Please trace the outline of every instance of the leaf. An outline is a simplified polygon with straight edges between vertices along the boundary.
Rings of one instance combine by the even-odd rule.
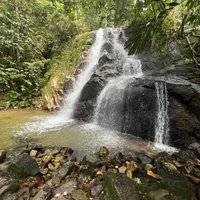
[[[196,177],[189,175],[184,175],[187,177],[195,183],[198,184],[200,183],[200,179]]]
[[[153,172],[154,171],[148,170],[147,171],[147,175],[148,175],[156,179],[161,180],[161,177]]]
[[[8,101],[4,103],[5,110],[6,109],[8,109],[11,105],[11,101]]]

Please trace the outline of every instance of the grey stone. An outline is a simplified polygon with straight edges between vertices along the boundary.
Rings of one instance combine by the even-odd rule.
[[[107,173],[103,175],[103,180],[104,198],[106,200],[127,200],[131,198],[133,200],[139,200],[139,195],[133,181],[126,176],[121,174]]]
[[[71,193],[76,189],[77,183],[75,179],[71,178],[72,179],[68,178],[70,179],[66,179],[61,186],[57,187],[58,188],[53,189],[53,193],[54,195],[62,193],[63,195],[66,191],[68,195],[70,193]]]
[[[87,162],[91,164],[96,164],[99,160],[100,162],[100,158],[98,154],[96,153],[91,153],[93,154],[89,154],[85,156],[84,155],[83,162],[83,163],[87,163]]]
[[[49,199],[49,198],[51,195],[51,189],[47,188],[44,189],[39,191],[32,199],[33,200],[45,200]]]
[[[17,156],[13,162],[12,162],[8,168],[8,171],[12,176],[17,177],[35,176],[36,175],[39,173],[39,167],[35,159],[26,154],[22,154],[22,155]]]
[[[77,189],[79,190],[74,190],[72,193],[72,198],[76,200],[87,200],[88,198],[87,199],[86,194],[83,190]]]

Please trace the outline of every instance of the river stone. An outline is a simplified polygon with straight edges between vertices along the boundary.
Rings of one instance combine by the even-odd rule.
[[[60,186],[54,189],[53,190],[53,194],[56,194],[54,195],[58,194],[62,193],[62,194],[66,193],[68,194],[72,193],[75,189],[77,185],[76,179],[72,178],[68,178],[70,179],[66,179],[64,183]]]
[[[36,175],[39,173],[39,167],[35,159],[26,154],[22,154],[18,156],[17,156],[14,161],[8,168],[8,171],[12,176],[17,177],[35,176]]]
[[[6,157],[7,152],[4,150],[0,150],[0,164],[3,163]]]
[[[143,164],[148,164],[152,162],[152,159],[149,157],[143,154],[138,154],[137,157],[138,161],[142,163]]]
[[[163,189],[159,189],[159,190],[152,191],[148,193],[149,197],[153,200],[171,200],[170,194],[167,190]]]
[[[65,163],[59,170],[57,175],[61,178],[61,180],[65,179],[65,177],[69,174],[70,174],[73,169],[73,163],[70,161],[69,161]]]
[[[87,183],[91,181],[93,176],[93,174],[92,170],[87,169],[83,169],[83,171],[82,169],[79,175],[78,180],[80,183]]]
[[[93,197],[95,197],[99,196],[103,189],[103,186],[99,184],[100,185],[93,186],[91,189],[91,193]]]
[[[39,191],[32,199],[33,200],[45,200],[49,199],[49,198],[51,195],[51,189],[50,188],[46,188],[44,189]]]
[[[32,157],[36,157],[36,156],[38,152],[37,150],[31,150],[30,155]]]
[[[86,197],[86,193],[83,191],[79,189],[78,190],[74,190],[72,193],[72,199],[79,200],[86,200],[89,198]]]
[[[137,191],[133,181],[124,175],[120,174],[116,174],[107,172],[107,174],[106,172],[102,178],[103,180],[104,198],[106,200],[127,200],[131,198],[131,199],[135,200],[139,200],[139,195]]]
[[[104,147],[100,147],[100,149],[99,153],[100,157],[107,157],[109,155],[109,151],[106,147],[102,146]]]
[[[99,155],[96,153],[91,153],[93,154],[89,154],[85,156],[84,155],[83,162],[84,163],[96,164],[99,160],[100,161]]]

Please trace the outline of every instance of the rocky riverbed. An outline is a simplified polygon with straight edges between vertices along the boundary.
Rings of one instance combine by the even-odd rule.
[[[30,144],[23,148],[13,151],[0,151],[0,199],[5,200],[20,200],[24,199],[39,200],[109,200],[135,200],[139,199],[150,200],[166,200],[170,199],[183,200],[195,200],[200,199],[200,145],[197,143],[192,143],[187,151],[182,150],[177,153],[170,155],[164,152],[160,153],[138,152],[130,152],[125,155],[117,151],[115,155],[110,155],[109,150],[105,147],[101,147],[99,152],[86,155],[81,159],[77,159],[73,154],[73,150],[67,147],[49,146]]]

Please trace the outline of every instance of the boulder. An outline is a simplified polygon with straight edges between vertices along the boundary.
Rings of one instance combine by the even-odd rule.
[[[133,181],[126,176],[121,174],[117,174],[108,172],[107,173],[106,172],[102,178],[103,179],[103,183],[104,199],[107,200],[126,200],[131,198],[131,199],[135,200],[139,200],[139,195],[137,190],[135,186]]]
[[[8,171],[12,176],[17,177],[21,177],[34,176],[38,174],[39,172],[39,167],[35,159],[34,159],[30,156],[26,154],[22,154],[18,156],[17,156],[13,162],[12,162],[8,168]]]

